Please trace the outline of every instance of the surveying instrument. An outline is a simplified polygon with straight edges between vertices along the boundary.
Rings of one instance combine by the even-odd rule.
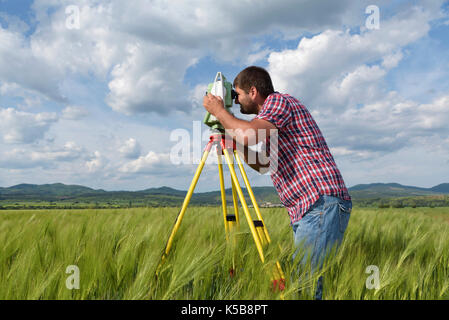
[[[232,138],[225,134],[225,129],[213,115],[207,113],[203,122],[213,130],[209,141],[205,149],[182,206],[167,242],[159,264],[156,271],[157,276],[172,247],[175,236],[180,226],[191,198],[204,166],[213,146],[216,146],[217,152],[222,206],[226,240],[229,241],[231,232],[238,228],[240,223],[238,201],[239,199],[248,224],[260,258],[261,262],[265,263],[264,249],[271,241],[269,235],[241,160],[237,152],[235,143]],[[219,97],[223,100],[225,108],[231,113],[232,103],[236,96],[235,92],[232,88],[232,84],[228,82],[221,72],[218,72],[213,83],[209,84],[207,92]],[[224,156],[229,168],[231,176],[233,204],[234,206],[234,214],[228,214],[225,190],[222,156]],[[256,220],[252,219],[251,215],[239,182],[234,166],[234,157],[238,165],[244,182],[257,216]],[[274,289],[278,288],[282,291],[285,285],[285,277],[279,262],[277,261],[271,277]],[[232,277],[235,270],[234,265],[230,272]]]

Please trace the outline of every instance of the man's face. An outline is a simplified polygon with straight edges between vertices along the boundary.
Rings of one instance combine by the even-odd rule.
[[[251,99],[250,95],[243,90],[236,86],[235,89],[236,94],[237,92],[237,96],[235,99],[235,104],[240,104],[240,112],[243,114],[257,114],[258,112],[258,107],[256,103]]]

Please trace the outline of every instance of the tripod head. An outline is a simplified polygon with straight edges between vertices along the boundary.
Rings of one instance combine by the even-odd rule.
[[[221,97],[228,112],[232,113],[231,109],[233,104],[233,101],[237,96],[236,92],[232,88],[232,83],[228,82],[221,72],[218,72],[213,83],[210,83],[206,92]],[[216,117],[207,112],[203,121],[204,124],[208,125],[211,129],[219,132],[224,133],[224,129]]]

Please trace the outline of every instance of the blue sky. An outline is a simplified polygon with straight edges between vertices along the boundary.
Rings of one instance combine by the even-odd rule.
[[[177,142],[169,137],[177,130],[185,130],[192,135],[195,125],[203,119],[202,94],[219,70],[231,81],[248,64],[266,67],[272,76],[276,90],[296,96],[308,107],[323,132],[348,186],[361,183],[392,182],[428,187],[449,181],[449,130],[446,125],[449,120],[449,28],[448,1],[374,1],[380,10],[379,29],[367,30],[365,10],[373,1],[245,1],[192,1],[189,5],[165,1],[155,3],[141,0],[130,3],[115,0],[99,1],[0,0],[0,186],[6,187],[20,183],[47,183],[60,182],[113,190],[134,190],[163,186],[187,189],[196,167],[196,163],[180,165],[171,162],[170,153]],[[199,191],[218,190],[218,177],[215,165],[207,165],[198,185]],[[271,185],[270,177],[253,172],[247,167],[253,185]],[[70,5],[78,9],[79,27],[70,28],[71,11],[66,11]],[[201,129],[206,144],[208,129],[203,125]],[[248,120],[252,118],[241,115],[235,107],[235,115]]]

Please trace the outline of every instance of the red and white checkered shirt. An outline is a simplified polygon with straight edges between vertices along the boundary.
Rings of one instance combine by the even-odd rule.
[[[344,200],[351,200],[350,196],[340,172],[321,132],[309,111],[295,98],[287,94],[282,94],[275,92],[267,97],[261,111],[256,117],[270,122],[278,128],[277,157],[277,171],[270,173],[275,188],[279,194],[281,201],[287,209],[292,223],[299,221],[306,212],[318,199],[320,195],[328,195],[338,197]],[[269,137],[266,144],[269,145]]]

